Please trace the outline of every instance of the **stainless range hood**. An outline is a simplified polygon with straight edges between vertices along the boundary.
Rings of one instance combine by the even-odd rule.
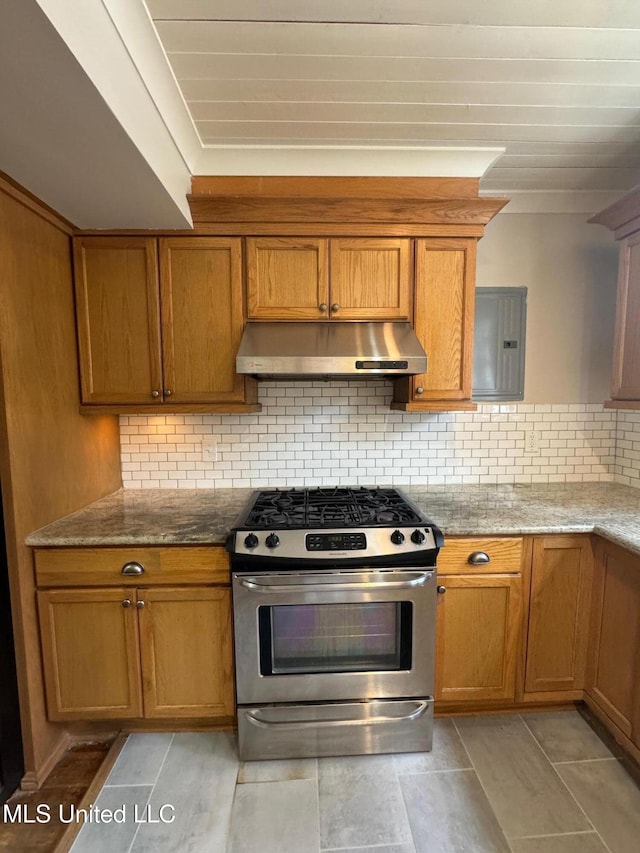
[[[409,323],[383,322],[250,322],[246,324],[236,360],[236,372],[262,378],[285,378],[306,379],[334,377],[339,378],[378,378],[403,376],[424,373],[427,369],[427,357]]]

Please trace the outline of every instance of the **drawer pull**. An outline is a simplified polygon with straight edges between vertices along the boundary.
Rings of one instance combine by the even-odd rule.
[[[469,555],[468,559],[468,563],[472,565],[484,565],[490,563],[490,557],[486,552],[482,551],[475,551]]]
[[[145,572],[145,568],[140,563],[136,562],[128,562],[122,567],[121,574],[125,576],[137,576],[141,575]]]
[[[130,608],[132,603],[130,599],[126,599],[122,601],[121,604],[123,608]]]
[[[442,585],[438,585],[437,588],[437,593],[441,595],[445,593],[446,593],[446,586]]]
[[[136,608],[139,609],[143,609],[145,606],[145,602],[144,600],[140,600],[136,602]]]

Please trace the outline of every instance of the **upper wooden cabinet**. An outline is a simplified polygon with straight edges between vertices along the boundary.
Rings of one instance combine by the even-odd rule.
[[[604,225],[614,232],[620,242],[619,261],[611,400],[604,404],[610,407],[640,409],[640,336],[638,332],[640,325],[640,187],[636,189],[588,221]]]
[[[234,238],[187,237],[175,238],[122,237],[81,237],[74,240],[75,273],[82,399],[87,408],[98,405],[136,412],[200,410],[207,411],[255,410],[256,395],[255,382],[235,374],[235,357],[243,329],[244,309],[240,239]]]
[[[256,320],[410,320],[412,316],[412,281],[411,240],[404,238],[335,238],[251,237],[247,240],[247,288],[248,318]]]
[[[475,409],[476,405],[471,402],[472,383],[473,329],[475,293],[476,240],[455,238],[427,238],[416,240],[414,315],[415,331],[426,352],[428,360],[427,374],[396,380],[392,408],[408,411],[426,411],[458,409]]]

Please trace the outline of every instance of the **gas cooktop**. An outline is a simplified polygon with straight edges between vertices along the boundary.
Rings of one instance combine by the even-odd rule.
[[[396,488],[356,488],[336,487],[263,491],[255,494],[246,508],[238,526],[254,529],[299,529],[335,527],[381,527],[416,524],[426,521],[424,515]]]
[[[419,559],[433,564],[443,541],[442,532],[401,492],[395,488],[336,487],[267,490],[254,493],[226,542],[234,569],[240,564],[253,567],[277,559],[281,564],[295,561],[308,565],[325,563],[330,560],[337,564],[345,561],[350,565],[374,563],[391,567]]]

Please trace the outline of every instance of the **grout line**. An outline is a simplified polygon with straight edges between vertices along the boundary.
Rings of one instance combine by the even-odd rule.
[[[171,747],[175,738],[175,733],[172,733],[171,739],[157,773],[148,798],[146,804],[147,807],[154,793],[157,782],[162,770],[164,767]],[[131,853],[142,824],[138,824],[130,845],[126,853]]]
[[[400,775],[396,766],[395,756],[392,756],[391,766],[394,774],[401,804],[404,812],[406,824],[408,828],[411,839],[411,847],[414,852],[416,849],[416,842],[403,793],[401,784],[400,783]],[[432,727],[433,725],[433,716],[432,718]]]
[[[524,725],[529,732],[533,740],[539,747],[559,780],[576,804],[578,808],[582,813],[593,830],[606,849],[610,853],[611,851],[587,814],[565,781],[559,773],[555,766],[549,759],[541,745],[527,724],[522,715],[521,716]]]
[[[618,757],[612,755],[611,756],[588,759],[562,760],[564,761],[549,762],[554,766],[588,763],[600,762],[609,761],[618,761]]]
[[[546,838],[564,838],[573,836],[594,835],[598,835],[596,831],[592,830],[583,830],[585,831],[580,831],[564,833],[552,833],[541,835],[536,835],[516,836],[511,840],[545,839]]]
[[[455,718],[450,718],[464,750],[468,757],[473,771],[492,813],[495,820],[502,833],[504,840],[511,851],[512,849],[509,838],[507,837],[505,829],[502,825],[494,808],[494,805],[489,797],[481,778],[474,763],[471,755],[464,742],[462,734],[458,728]]]

